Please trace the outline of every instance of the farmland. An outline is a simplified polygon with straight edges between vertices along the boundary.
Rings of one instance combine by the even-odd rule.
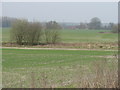
[[[2,14],[0,18],[0,34],[1,46],[0,50],[1,56],[1,71],[0,86],[4,89],[10,89],[14,88],[27,89],[27,88],[31,90],[35,88],[39,88],[44,89],[49,88],[53,90],[56,89],[69,88],[67,89],[76,88],[81,88],[85,89],[90,88],[112,88],[119,89],[119,78],[118,74],[119,72],[118,67],[119,61],[118,63],[119,52],[120,46],[119,48],[120,43],[118,39],[118,36],[120,32],[119,28],[120,24],[117,19],[118,19],[119,15],[117,15],[119,6],[117,2],[94,2],[80,2],[82,3],[74,2],[34,2],[36,1],[30,3],[26,2],[1,3],[2,7]]]
[[[95,43],[101,42],[101,43],[105,42],[103,43],[108,42],[108,43],[111,42],[117,42],[118,38],[118,35],[114,33],[110,33],[110,31],[108,30],[70,30],[64,29],[66,30],[62,29],[64,30],[60,30],[61,38],[61,42],[66,43],[75,43],[88,42],[86,43],[91,42],[89,43],[93,42],[97,42]],[[2,33],[2,38],[3,42],[9,42],[10,40],[10,28],[3,28]],[[98,33],[100,32],[109,32],[107,33]]]
[[[61,38],[61,43],[57,45],[58,44],[50,46],[48,45],[40,46],[42,45],[34,46],[16,46],[19,47],[15,49],[11,48],[4,48],[2,50],[2,64],[3,70],[2,75],[3,75],[2,79],[3,87],[8,88],[42,88],[40,87],[47,88],[74,88],[78,87],[88,88],[92,88],[97,87],[95,88],[103,87],[101,88],[108,87],[118,87],[117,83],[118,81],[118,76],[117,74],[118,66],[117,45],[118,35],[107,30],[60,30]],[[10,42],[10,28],[3,28],[2,33],[2,43],[6,43]],[[40,48],[61,48],[61,50],[50,50],[34,49],[35,47]],[[64,48],[71,48],[82,49],[80,50],[67,50]],[[95,46],[91,48],[88,47],[88,46],[89,44]],[[105,47],[103,48],[97,47],[101,45],[101,44]],[[109,46],[111,46],[108,51],[107,50]],[[98,33],[100,32],[107,32],[105,33]],[[3,48],[6,46],[3,44]],[[20,47],[24,47],[21,50]],[[28,49],[32,47],[33,49]],[[81,50],[83,49],[88,49],[86,50]],[[26,49],[24,48],[27,47]]]
[[[60,87],[72,88],[79,87],[116,87],[117,85],[117,57],[114,55],[117,55],[117,51],[109,51],[81,50],[75,51],[77,50],[39,50],[13,49],[3,49],[3,59],[2,63],[3,67],[3,87],[10,88],[18,88],[22,87],[25,88],[29,87],[33,88],[38,87],[36,88],[44,87],[42,88],[51,87],[51,88]],[[108,80],[109,83],[105,82]],[[96,83],[99,82],[99,84]]]
[[[80,48],[85,49],[83,48],[88,49],[117,49],[118,47],[118,34],[114,33],[112,33],[108,30],[72,30],[62,29],[64,30],[60,30],[60,34],[61,38],[60,43],[54,45],[54,44],[41,45],[31,46],[25,46],[27,47],[31,47],[46,48],[75,48],[82,49]],[[12,47],[19,47],[19,45],[13,44],[11,45],[6,43],[13,41],[14,42],[10,37],[10,28],[3,28],[2,33],[2,40],[3,46]],[[43,37],[41,41],[43,42],[40,43],[45,43],[45,41],[43,39],[45,38]],[[104,32],[105,33],[100,33],[100,32]],[[21,45],[20,47],[22,47]],[[24,48],[24,45],[23,46]]]

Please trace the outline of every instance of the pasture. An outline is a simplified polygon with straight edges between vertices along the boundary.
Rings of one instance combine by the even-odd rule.
[[[90,43],[104,43],[117,42],[118,40],[118,34],[112,33],[110,33],[110,30],[70,30],[62,29],[64,30],[60,30],[61,38],[61,42],[66,43],[83,43],[81,42]],[[5,42],[10,42],[10,28],[3,28],[2,31],[2,41]],[[100,32],[108,32],[106,33],[98,33]]]
[[[54,88],[63,88],[89,87],[93,88],[94,87],[98,88],[99,87],[117,87],[117,59],[116,54],[117,56],[117,51],[108,51],[82,50],[38,50],[20,49],[2,49],[2,65],[3,69],[2,76],[3,74],[3,79],[2,84],[3,82],[3,88],[41,88],[39,87],[47,88],[45,87]]]

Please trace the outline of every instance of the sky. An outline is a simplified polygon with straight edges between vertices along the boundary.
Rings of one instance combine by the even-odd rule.
[[[2,16],[6,16],[19,18],[23,18],[27,19],[31,21],[35,20],[43,22],[46,21],[54,20],[58,22],[73,22],[77,23],[82,22],[89,22],[91,18],[96,17],[100,18],[103,23],[113,22],[116,23],[118,22],[118,3],[116,2],[3,2],[2,5]]]

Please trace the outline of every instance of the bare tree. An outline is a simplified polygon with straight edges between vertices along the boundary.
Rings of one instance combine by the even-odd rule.
[[[95,17],[93,18],[92,18],[89,24],[87,25],[89,25],[89,29],[101,29],[101,20],[99,18]]]
[[[45,36],[46,43],[50,43],[54,44],[60,41],[60,34],[59,29],[60,31],[61,27],[58,23],[54,21],[49,21],[51,22],[46,23]]]
[[[17,43],[17,44],[21,45],[22,44],[24,40],[25,31],[27,24],[28,26],[28,21],[24,19],[20,19],[22,20],[18,19],[13,23],[11,31],[11,39]]]
[[[112,27],[112,32],[114,33],[118,33],[118,25],[116,24],[115,23]]]
[[[20,19],[22,20],[16,20],[13,25],[11,31],[11,38],[15,40],[16,43],[20,45],[24,44],[29,45],[38,44],[41,36],[42,34],[42,25],[38,22],[29,22],[26,20],[24,19]]]
[[[38,22],[30,22],[27,27],[26,32],[26,34],[24,39],[27,45],[28,44],[29,45],[38,44],[42,35],[42,25]]]

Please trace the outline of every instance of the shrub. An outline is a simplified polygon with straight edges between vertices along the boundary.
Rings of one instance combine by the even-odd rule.
[[[20,19],[22,20],[18,19],[13,23],[11,31],[11,39],[15,41],[17,44],[22,45],[23,41],[24,41],[24,37],[26,33],[25,31],[27,27],[26,26],[28,25],[28,21],[24,19]]]
[[[50,43],[54,44],[60,41],[60,34],[59,29],[60,31],[61,27],[58,23],[54,21],[49,21],[51,22],[46,23],[45,34],[45,39],[46,43]]]
[[[113,25],[112,30],[113,33],[118,33],[118,25]]]
[[[11,38],[14,39],[15,42],[20,45],[24,44],[29,45],[38,44],[41,36],[42,34],[42,25],[38,22],[28,22],[27,20],[23,19],[19,20],[16,20],[12,26],[11,34]]]
[[[30,22],[27,27],[26,29],[26,33],[24,37],[25,37],[24,40],[27,45],[31,45],[38,44],[42,35],[42,25],[38,22]]]

